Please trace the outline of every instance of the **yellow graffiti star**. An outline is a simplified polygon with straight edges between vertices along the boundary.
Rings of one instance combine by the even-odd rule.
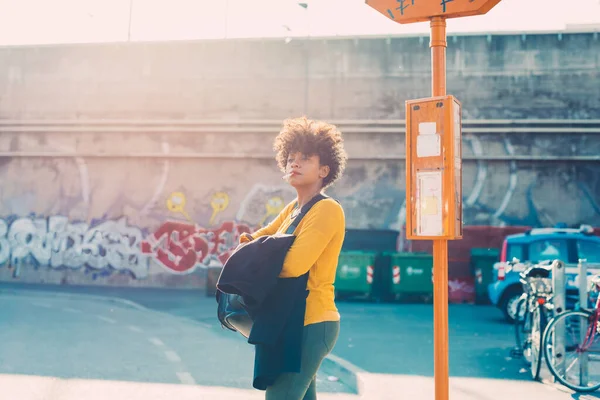
[[[269,199],[265,204],[266,212],[265,216],[261,219],[260,225],[262,227],[269,217],[273,217],[278,215],[282,211],[284,207],[284,201],[282,197],[277,196]]]
[[[181,192],[173,192],[167,199],[166,203],[168,210],[173,211],[171,212],[181,213],[187,220],[192,221],[192,220],[185,210],[186,200],[185,195]]]
[[[209,225],[212,225],[217,215],[228,207],[229,203],[229,197],[227,193],[221,192],[216,192],[213,196],[210,204],[213,210],[213,212],[209,221]]]

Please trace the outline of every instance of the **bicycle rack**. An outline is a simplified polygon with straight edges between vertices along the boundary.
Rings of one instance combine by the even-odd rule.
[[[579,306],[581,308],[587,309],[589,305],[588,302],[588,290],[587,267],[587,260],[583,259],[578,260]],[[587,352],[581,352],[579,356],[580,374],[581,384],[587,384],[588,376],[588,356]],[[586,338],[587,326],[586,329],[580,329],[580,338],[582,344]]]
[[[566,284],[565,263],[559,260],[554,260],[552,264],[552,281],[554,297],[553,299],[554,311],[555,316],[565,312],[566,306]],[[556,324],[554,339],[554,354],[556,354],[557,364],[557,371],[564,373],[565,363],[564,357],[561,356],[565,353],[564,339],[566,333],[564,323]]]

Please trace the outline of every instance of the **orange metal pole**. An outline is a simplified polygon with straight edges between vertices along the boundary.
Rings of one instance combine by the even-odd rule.
[[[435,400],[449,400],[448,338],[448,240],[433,240],[434,273],[434,364]],[[431,32],[431,39],[430,43],[432,59],[432,93],[433,97],[446,95],[446,20],[441,17],[433,17],[430,22]]]
[[[446,95],[446,49],[447,45],[446,34],[446,22],[444,18],[440,17],[433,17],[430,22],[431,34],[431,38],[430,43],[432,59],[432,96],[442,96]]]

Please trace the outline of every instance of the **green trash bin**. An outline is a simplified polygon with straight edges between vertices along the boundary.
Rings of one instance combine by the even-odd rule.
[[[377,252],[349,251],[342,251],[339,257],[334,286],[337,298],[347,297],[352,295],[367,296],[371,295],[374,277],[374,265]]]
[[[493,265],[499,260],[500,250],[495,248],[472,248],[470,253],[471,257],[471,270],[474,277],[475,287],[475,304],[489,304],[490,302],[488,295],[488,285],[492,282],[493,276]]]
[[[390,253],[390,263],[391,293],[397,298],[403,298],[420,297],[429,300],[432,298],[433,290],[432,273],[433,267],[433,258],[431,254],[423,253]]]

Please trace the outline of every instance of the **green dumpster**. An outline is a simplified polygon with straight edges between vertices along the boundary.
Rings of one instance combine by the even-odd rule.
[[[374,277],[374,265],[377,252],[349,251],[342,251],[339,257],[335,281],[334,285],[337,297],[345,297],[349,295],[359,295],[370,296],[371,294]]]
[[[474,277],[475,287],[475,300],[476,304],[489,304],[488,289],[488,285],[492,282],[493,276],[493,266],[499,259],[500,249],[490,248],[472,248],[470,253],[471,257],[471,270]]]
[[[390,264],[391,294],[397,298],[419,296],[429,299],[432,297],[433,287],[432,279],[433,259],[432,254],[422,253],[390,253]]]

